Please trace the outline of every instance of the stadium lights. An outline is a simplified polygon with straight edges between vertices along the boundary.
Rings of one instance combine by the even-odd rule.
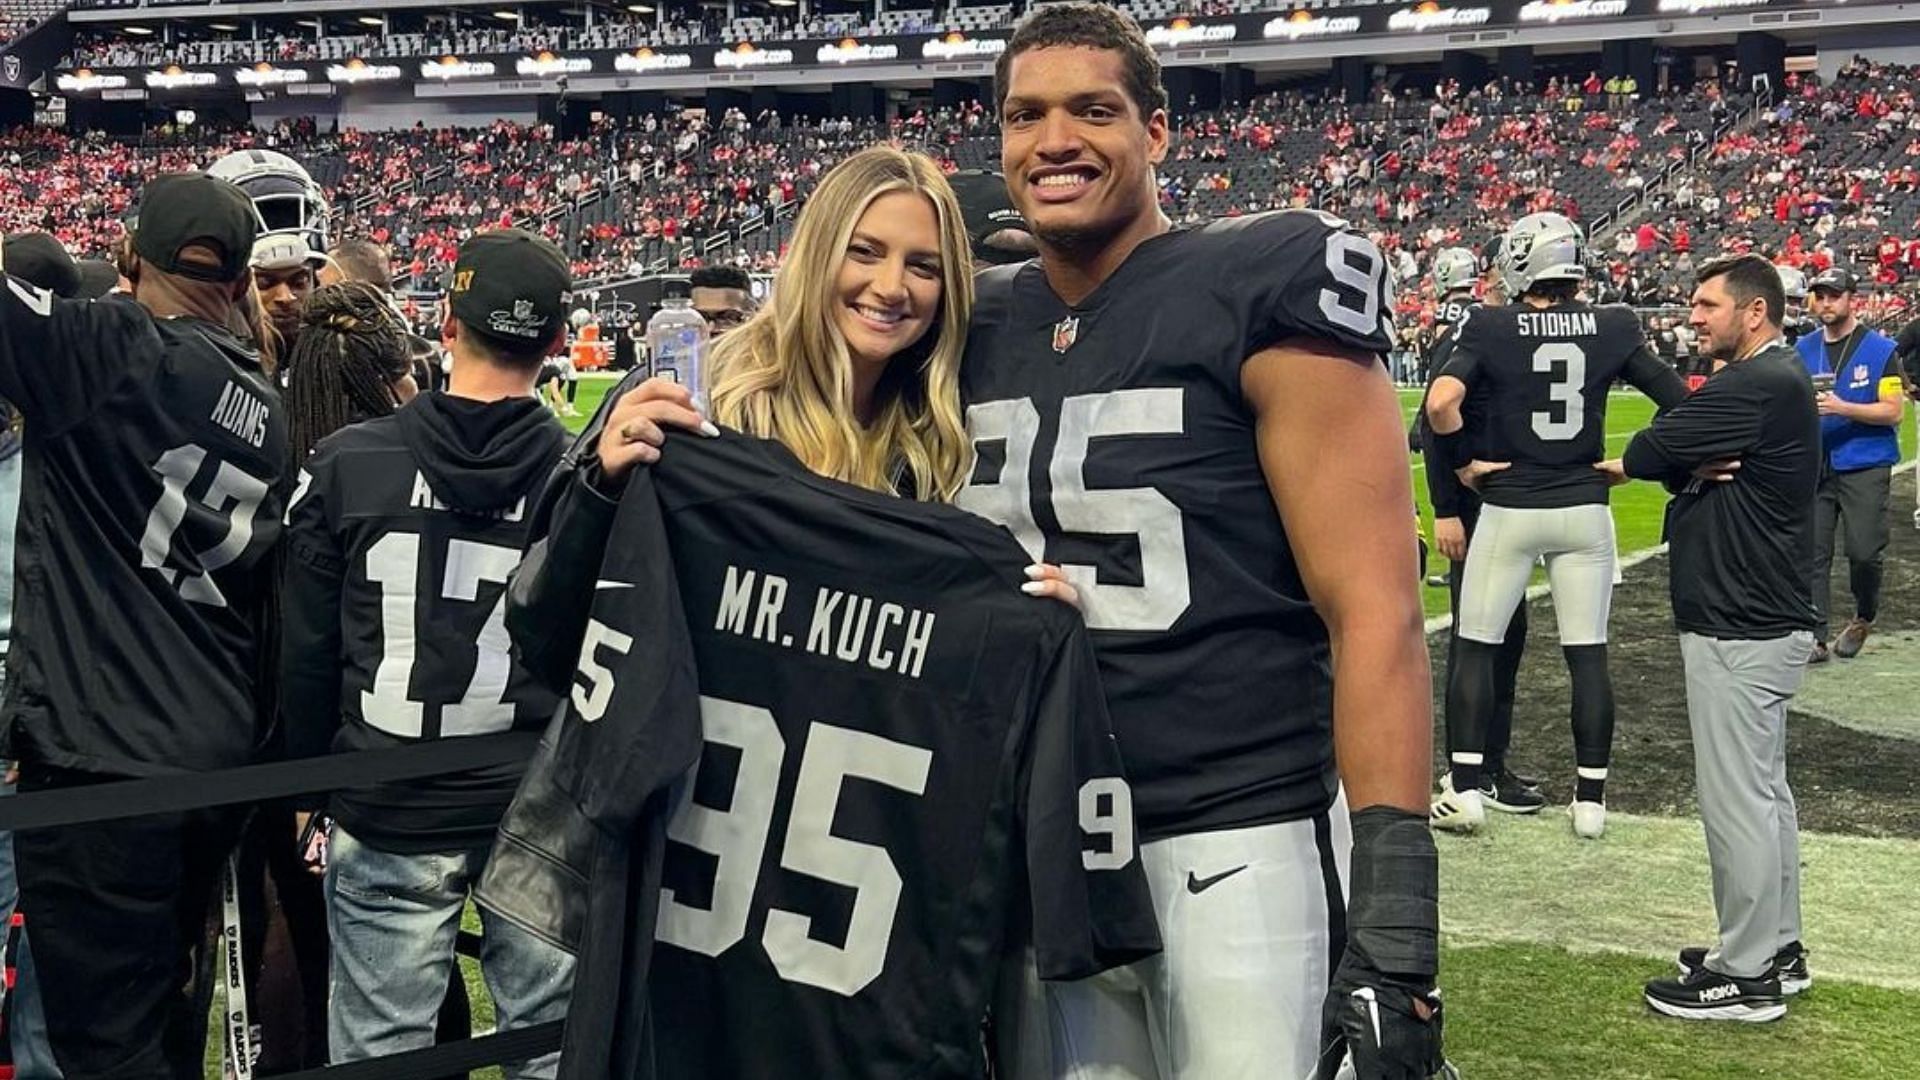
[[[509,21],[518,21],[520,18],[519,14],[511,11],[501,10],[492,12],[492,16],[498,19]]]
[[[222,32],[237,32],[241,28],[236,24],[215,22],[207,24],[209,29]]]
[[[798,0],[767,0],[772,6],[783,7],[792,7],[797,6]]]
[[[644,15],[654,13],[655,7],[645,4],[629,4],[625,9],[631,13]]]
[[[124,27],[124,32],[138,36],[149,36],[154,33],[153,29],[149,27],[134,25]]]
[[[384,25],[384,19],[374,16],[359,16],[356,21],[360,24],[371,27],[380,27]]]

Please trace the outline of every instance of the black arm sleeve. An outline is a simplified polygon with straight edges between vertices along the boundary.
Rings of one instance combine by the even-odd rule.
[[[1424,395],[1415,419],[1425,462],[1425,480],[1433,513],[1436,518],[1460,517],[1462,511],[1462,500],[1465,489],[1447,462],[1425,413],[1426,399]],[[1429,379],[1437,378],[1454,350],[1455,333],[1448,333],[1435,344],[1429,367]]]
[[[1653,400],[1658,410],[1663,412],[1687,398],[1686,384],[1671,366],[1643,343],[1629,358],[1622,373],[1625,380]]]

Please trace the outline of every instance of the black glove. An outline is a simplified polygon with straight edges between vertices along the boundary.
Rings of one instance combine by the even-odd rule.
[[[1441,1003],[1434,987],[1438,956],[1437,854],[1425,815],[1385,806],[1371,806],[1354,814],[1346,951],[1331,980],[1324,1007],[1319,1078],[1325,1080],[1425,1080],[1452,1072],[1443,1055]]]
[[[1424,993],[1393,985],[1344,988],[1335,983],[1341,993],[1328,995],[1323,1018],[1328,1030],[1317,1076],[1322,1080],[1430,1080],[1437,1077],[1456,1077],[1442,1052],[1443,1013],[1438,992]]]

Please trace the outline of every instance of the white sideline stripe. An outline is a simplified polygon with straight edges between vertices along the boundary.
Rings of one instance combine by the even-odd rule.
[[[1668,544],[1661,544],[1626,555],[1619,560],[1618,567],[1622,573],[1667,552]],[[1452,624],[1452,614],[1440,614],[1425,620],[1424,633],[1429,636],[1448,629]],[[1529,602],[1549,593],[1549,586],[1544,582],[1527,588],[1524,602]],[[1892,470],[1892,475],[1913,471],[1917,463],[1916,459],[1910,459],[1895,466]]]

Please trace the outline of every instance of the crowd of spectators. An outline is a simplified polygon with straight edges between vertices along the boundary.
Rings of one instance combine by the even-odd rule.
[[[1285,207],[1317,206],[1353,220],[1388,251],[1407,324],[1425,324],[1433,303],[1423,275],[1437,249],[1479,245],[1523,213],[1552,209],[1580,220],[1648,192],[1622,228],[1595,236],[1597,298],[1649,307],[1684,304],[1696,262],[1724,251],[1755,251],[1810,272],[1846,263],[1884,287],[1868,302],[1874,313],[1903,319],[1909,283],[1920,284],[1920,117],[1908,86],[1916,70],[1854,63],[1829,84],[1795,75],[1765,110],[1708,85],[1682,93],[1645,95],[1616,81],[1553,79],[1541,86],[1442,84],[1425,94],[1393,89],[1355,105],[1288,90],[1217,110],[1177,109],[1173,150],[1158,172],[1164,210],[1182,224]],[[998,143],[991,116],[979,103],[867,121],[692,110],[597,123],[577,137],[563,137],[551,126],[498,122],[484,129],[320,130],[309,120],[260,131],[158,130],[135,142],[33,129],[0,136],[0,230],[48,229],[82,255],[109,255],[133,190],[153,172],[207,162],[229,149],[256,144],[286,151],[307,164],[333,200],[339,234],[371,238],[392,250],[401,283],[431,290],[460,242],[482,228],[513,223],[551,237],[569,252],[577,279],[590,282],[718,263],[766,271],[780,260],[795,209],[826,169],[857,148],[890,138],[928,150],[947,169],[995,167]]]

